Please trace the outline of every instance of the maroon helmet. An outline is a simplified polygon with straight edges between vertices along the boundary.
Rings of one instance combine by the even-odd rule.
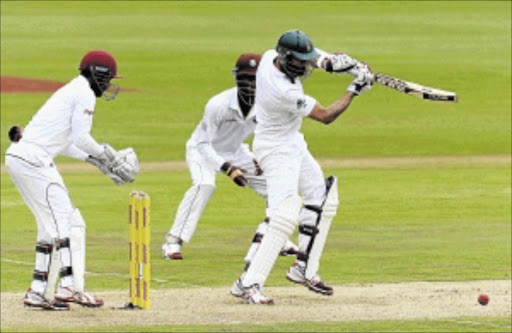
[[[112,78],[123,78],[117,75],[117,63],[115,58],[109,53],[105,51],[98,50],[94,50],[87,53],[82,59],[78,70],[82,70],[86,68],[90,68],[90,66],[98,66],[107,68],[110,72]]]
[[[236,75],[248,74],[249,75],[255,75],[258,67],[261,60],[261,55],[257,54],[247,53],[243,54],[238,58],[233,71]]]
[[[84,76],[90,80],[91,86],[97,97],[103,96],[108,100],[114,99],[119,90],[119,87],[111,84],[109,80],[116,78],[121,78],[123,77],[117,74],[117,63],[115,58],[108,52],[100,50],[94,50],[87,53],[82,59],[79,66],[79,70]],[[103,94],[109,89],[109,94]]]
[[[238,90],[238,93],[240,97],[247,105],[252,106],[254,103],[256,84],[256,75],[257,69],[261,60],[261,55],[257,54],[250,53],[246,53],[239,56],[236,62],[235,66],[232,71],[234,75]]]

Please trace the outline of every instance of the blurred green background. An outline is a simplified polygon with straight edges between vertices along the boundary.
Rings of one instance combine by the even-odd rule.
[[[382,72],[425,85],[458,92],[460,100],[459,104],[432,104],[377,86],[366,96],[361,96],[341,119],[328,127],[310,120],[305,121],[303,129],[312,152],[317,156],[352,156],[375,155],[506,153],[510,151],[511,65],[510,2],[313,2],[159,2],[102,2],[88,1],[58,2],[1,2],[1,74],[66,81],[78,74],[77,68],[82,56],[91,49],[106,49],[116,56],[123,79],[119,81],[122,87],[141,90],[137,93],[124,94],[112,103],[98,102],[93,133],[99,140],[106,141],[117,147],[134,145],[142,160],[172,160],[184,158],[184,144],[198,121],[209,98],[234,84],[231,71],[238,56],[245,52],[262,52],[274,47],[281,33],[292,28],[302,29],[313,39],[315,46],[330,52],[340,50],[369,64],[375,72]],[[1,102],[1,143],[3,152],[8,143],[5,133],[12,123],[25,124],[50,94],[4,95]],[[318,72],[305,82],[305,91],[327,106],[345,91],[352,78]]]

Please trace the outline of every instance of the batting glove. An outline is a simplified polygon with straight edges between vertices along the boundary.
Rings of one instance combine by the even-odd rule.
[[[374,80],[374,77],[371,71],[367,65],[366,67],[362,68],[357,76],[352,83],[348,86],[347,91],[350,92],[354,93],[356,95],[369,91],[372,87],[372,84]]]
[[[324,67],[326,72],[340,75],[343,74],[348,74],[350,70],[356,67],[358,61],[345,54],[341,52],[337,52],[329,57],[328,57],[325,63]]]

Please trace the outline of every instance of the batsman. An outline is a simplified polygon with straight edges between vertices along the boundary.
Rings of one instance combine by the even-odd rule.
[[[139,171],[137,156],[131,147],[118,152],[107,144],[99,144],[90,134],[97,98],[113,99],[117,95],[119,87],[111,84],[111,80],[118,78],[116,60],[110,53],[100,50],[88,52],[82,59],[79,66],[80,75],[54,93],[32,118],[22,133],[20,126],[13,126],[9,132],[9,136],[12,143],[5,153],[5,163],[12,180],[25,202],[32,212],[37,222],[37,243],[35,247],[35,267],[31,284],[24,298],[25,306],[40,308],[47,310],[69,310],[69,301],[88,307],[101,307],[104,301],[94,296],[85,290],[85,241],[86,225],[81,213],[73,204],[68,190],[54,162],[55,156],[62,155],[89,162],[97,167],[118,185],[134,181]],[[53,290],[60,274],[60,281],[56,295]]]
[[[299,251],[296,262],[291,266],[286,275],[287,279],[294,283],[303,284],[312,291],[324,295],[333,295],[333,289],[322,281],[318,273],[321,257],[331,223],[337,211],[338,205],[338,181],[334,175],[325,179],[320,166],[309,151],[303,135],[300,131],[303,117],[308,117],[325,124],[331,123],[347,109],[355,97],[370,89],[373,81],[373,75],[367,65],[341,53],[329,54],[314,47],[312,41],[304,32],[297,30],[290,30],[281,35],[275,48],[264,53],[256,77],[256,95],[254,107],[257,121],[253,146],[254,153],[261,166],[267,184],[269,225],[250,266],[232,286],[231,293],[251,304],[273,304],[273,299],[264,295],[262,289],[281,248],[292,234],[297,226],[299,231]],[[321,68],[330,73],[351,74],[357,77],[339,98],[327,107],[322,106],[316,99],[304,93],[301,81],[306,78],[313,68]]]

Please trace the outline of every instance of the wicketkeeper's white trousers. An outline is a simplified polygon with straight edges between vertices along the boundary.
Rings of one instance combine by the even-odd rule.
[[[52,159],[44,150],[36,145],[20,142],[11,145],[6,151],[5,162],[8,171],[15,185],[25,202],[32,212],[37,222],[37,243],[54,244],[56,239],[70,238],[71,218],[74,208],[63,180]],[[35,270],[48,272],[48,257],[36,253],[36,259]],[[70,266],[70,254],[68,250],[60,258],[62,267]],[[43,292],[47,284],[40,281],[33,281],[32,288],[39,292]],[[66,279],[66,285],[72,284],[72,279]]]
[[[56,238],[68,238],[70,234],[70,227],[71,215],[74,208],[63,180],[54,163],[52,158],[46,154],[46,152],[36,145],[19,142],[11,145],[6,152],[5,163],[8,171],[13,181],[25,202],[32,212],[37,221],[38,231],[38,242],[43,242],[49,244]]]

